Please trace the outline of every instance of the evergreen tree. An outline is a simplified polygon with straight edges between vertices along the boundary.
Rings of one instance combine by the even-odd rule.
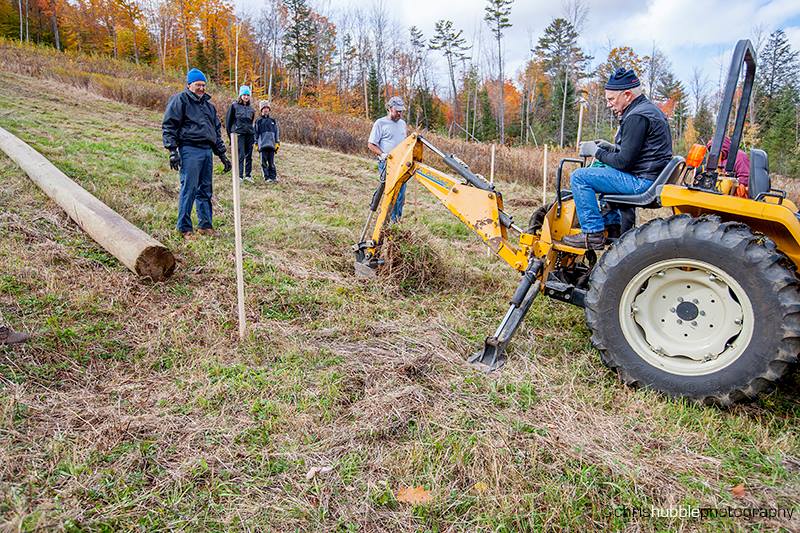
[[[713,136],[714,127],[713,118],[707,102],[706,98],[702,98],[700,102],[699,108],[694,118],[694,127],[697,131],[698,141],[703,144],[707,143]]]
[[[504,66],[501,42],[502,44],[503,29],[511,27],[509,16],[510,16],[512,0],[488,0],[488,4],[485,9],[485,20],[489,26],[497,42],[499,73],[499,83],[500,87],[498,109],[498,113],[500,136],[500,143],[504,145],[505,139],[504,87],[505,83],[503,69]]]
[[[216,27],[212,25],[211,28],[205,52],[206,61],[210,69],[213,67],[213,78],[218,81],[222,79],[222,70],[225,60],[225,52],[219,38]]]
[[[297,86],[296,98],[299,98],[302,89],[304,72],[313,59],[314,27],[311,17],[311,10],[306,3],[306,0],[283,0],[287,13],[287,25],[284,35],[283,43],[285,48],[284,60],[288,70],[294,70],[296,74]]]
[[[550,107],[555,111],[550,113],[548,117],[548,130],[551,134],[554,142],[562,143],[568,143],[577,136],[577,126],[578,118],[576,102],[576,85],[566,73],[562,73],[561,78],[554,81]],[[565,78],[567,83],[565,92]]]
[[[800,157],[796,135],[798,94],[796,90],[790,87],[785,87],[780,94],[775,96],[769,104],[768,111],[772,117],[769,126],[764,132],[762,143],[762,148],[766,150],[769,156],[771,170],[786,175],[796,171],[800,165]]]
[[[207,59],[205,54],[203,42],[199,39],[197,39],[194,52],[194,68],[197,68],[204,72],[209,72]]]
[[[682,139],[688,115],[688,96],[681,81],[677,79],[670,71],[665,71],[656,87],[654,96],[657,101],[663,102],[670,112],[668,113],[672,130],[673,143],[678,143]]]
[[[798,71],[800,71],[800,52],[791,50],[791,45],[783,30],[779,29],[772,33],[759,56],[758,75],[759,93],[769,100],[782,93],[783,89],[787,87],[796,88],[798,83]]]
[[[550,23],[540,38],[534,51],[550,81],[553,87],[552,96],[552,108],[554,112],[549,115],[551,125],[554,118],[557,122],[557,139],[560,145],[577,133],[577,118],[575,114],[575,87],[576,81],[585,76],[586,67],[591,57],[584,54],[577,42],[578,33],[573,25],[563,18],[557,18]]]
[[[370,109],[370,118],[376,119],[386,114],[385,105],[383,98],[383,96],[378,79],[376,67],[373,64],[370,68],[368,80],[368,90]]]
[[[497,138],[496,122],[494,119],[492,108],[488,92],[484,86],[479,92],[478,97],[481,113],[480,125],[478,138],[479,138],[483,141],[493,140]]]
[[[757,94],[759,98],[756,108],[757,119],[760,130],[766,134],[773,128],[772,122],[776,114],[781,108],[781,104],[776,104],[775,100],[784,97],[784,90],[795,91],[798,85],[800,66],[800,52],[792,50],[790,43],[782,30],[777,30],[772,33],[759,56],[759,68],[757,72]]]
[[[543,36],[539,39],[534,52],[541,62],[545,73],[554,80],[560,77],[563,82],[563,72],[568,71],[572,77],[576,79],[584,76],[587,65],[591,57],[585,55],[577,43],[578,34],[573,25],[563,18],[556,18],[545,29]]]

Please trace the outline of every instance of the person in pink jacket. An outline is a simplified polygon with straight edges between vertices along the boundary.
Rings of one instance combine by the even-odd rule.
[[[739,180],[739,184],[746,186],[749,184],[749,169],[750,163],[749,158],[745,152],[740,149],[738,151],[734,165],[734,175]],[[727,136],[723,138],[718,167],[718,169],[724,169],[727,163],[731,141]],[[711,147],[712,141],[707,142],[707,147],[710,151]]]

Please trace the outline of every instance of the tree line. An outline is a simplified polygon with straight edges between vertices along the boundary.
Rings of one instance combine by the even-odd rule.
[[[432,35],[425,35],[418,27],[403,28],[390,14],[385,0],[373,0],[371,4],[334,11],[310,4],[308,0],[266,0],[258,13],[243,14],[226,0],[205,0],[197,4],[182,0],[0,0],[0,31],[6,38],[126,59],[151,66],[169,75],[198,66],[216,83],[233,87],[246,83],[252,85],[256,95],[373,119],[385,113],[384,102],[394,93],[404,97],[408,106],[407,119],[412,125],[475,141],[494,141],[510,145],[576,145],[580,121],[581,138],[612,138],[617,124],[605,106],[603,84],[617,66],[632,68],[639,73],[647,97],[657,103],[670,120],[676,151],[685,151],[691,143],[710,140],[722,87],[696,68],[687,84],[678,79],[666,54],[655,45],[641,52],[625,46],[612,47],[605,58],[592,58],[577,42],[590,14],[586,0],[566,0],[562,15],[552,19],[541,35],[531,38],[528,59],[522,69],[510,76],[505,67],[504,35],[513,24],[513,0],[486,0],[482,29],[470,39],[450,19],[436,21]],[[744,143],[767,149],[774,169],[787,175],[800,171],[800,62],[782,29],[768,34],[757,28],[751,38],[758,52],[758,73]],[[445,65],[445,76],[438,76],[434,62],[437,55]]]

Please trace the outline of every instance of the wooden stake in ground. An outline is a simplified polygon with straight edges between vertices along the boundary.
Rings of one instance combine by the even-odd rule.
[[[4,129],[0,127],[0,149],[15,161],[37,186],[66,212],[68,216],[101,246],[128,268],[143,278],[161,281],[169,277],[175,271],[175,260],[173,254],[162,244],[132,224],[68,177],[43,156],[24,142]]]
[[[577,133],[576,142],[576,147],[579,147],[580,145],[582,133],[582,125],[584,110],[584,99],[585,98],[581,97],[579,105],[579,116]]]
[[[243,252],[241,230],[240,180],[240,175],[238,151],[238,134],[231,134],[231,155],[234,160],[232,168],[232,185],[234,209],[235,245],[235,261],[237,285],[238,314],[239,328],[239,338],[243,339],[246,331],[244,293],[243,264]]]
[[[543,206],[547,204],[546,199],[547,184],[548,166],[548,145],[546,144],[544,145],[543,168],[543,179],[542,188]]]

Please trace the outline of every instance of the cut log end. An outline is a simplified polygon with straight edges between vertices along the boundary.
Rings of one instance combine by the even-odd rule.
[[[143,278],[148,278],[156,282],[165,280],[173,274],[176,266],[176,261],[171,251],[165,247],[161,246],[149,246],[143,250],[136,261],[135,269],[137,274]]]

